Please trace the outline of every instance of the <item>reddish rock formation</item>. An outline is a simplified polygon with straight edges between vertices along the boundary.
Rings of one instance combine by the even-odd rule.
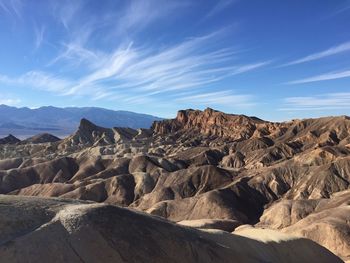
[[[241,140],[253,137],[259,137],[276,132],[280,127],[285,125],[276,123],[272,123],[261,120],[255,117],[250,117],[243,115],[226,114],[222,112],[208,108],[203,111],[188,109],[190,110],[183,110],[179,111],[176,118],[171,120],[155,121],[152,127],[153,131],[157,134],[167,134],[182,131],[189,131],[202,133],[211,136],[226,137],[235,140]]]

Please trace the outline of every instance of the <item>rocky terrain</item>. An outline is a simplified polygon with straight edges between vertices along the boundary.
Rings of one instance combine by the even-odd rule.
[[[47,134],[43,139],[0,144],[0,194],[12,195],[14,199],[26,203],[33,199],[17,199],[13,195],[68,198],[93,201],[105,204],[88,204],[86,209],[74,209],[74,216],[67,215],[68,221],[93,222],[100,220],[94,214],[113,209],[111,217],[128,212],[132,218],[135,213],[108,205],[124,206],[176,222],[178,226],[164,221],[164,227],[174,229],[174,249],[171,253],[179,254],[176,243],[186,234],[185,240],[204,236],[204,243],[188,244],[192,251],[182,250],[183,258],[200,257],[196,262],[215,262],[206,242],[220,237],[222,249],[214,248],[218,257],[216,262],[227,262],[227,258],[236,254],[231,254],[237,237],[229,232],[241,233],[255,240],[260,236],[266,237],[269,243],[276,232],[284,237],[301,236],[315,241],[346,261],[350,258],[350,118],[346,116],[298,120],[279,123],[267,122],[254,117],[227,114],[210,109],[204,111],[192,110],[179,111],[176,119],[153,122],[152,129],[102,128],[83,118],[76,132],[62,140],[55,140]],[[36,200],[42,202],[41,210],[47,211],[48,202],[57,202],[50,218],[36,223],[36,227],[27,227],[32,230],[49,222],[48,227],[55,225],[65,205],[80,207],[85,202]],[[256,254],[255,261],[242,257],[242,262],[313,262],[308,260],[275,255],[264,259]],[[282,247],[290,242],[304,247],[304,242],[311,242],[301,238],[286,242],[276,241],[272,246],[282,253]],[[0,255],[12,257],[22,243],[11,242],[11,249],[0,251]],[[163,246],[159,261],[177,262]],[[45,230],[31,233],[40,242],[44,242]],[[108,244],[115,237],[102,235],[100,246]],[[99,232],[102,222],[96,222],[88,231]],[[109,255],[123,258],[122,254],[113,254],[114,249],[120,252],[124,247],[114,247]],[[137,214],[143,220],[156,221],[161,219]],[[68,231],[74,240],[85,233]],[[151,229],[143,229],[140,225],[136,232],[153,233]],[[327,257],[328,253],[320,253],[325,256],[324,262],[337,262]],[[134,235],[135,242],[146,242],[140,236]],[[206,232],[197,232],[186,227],[206,229]],[[314,249],[295,253],[309,255]],[[143,259],[147,258],[147,251],[141,251]],[[218,229],[214,234],[208,234],[209,229]],[[323,260],[320,256],[313,257],[319,262]],[[2,197],[10,203],[11,197]],[[255,225],[250,228],[243,225]],[[158,234],[164,236],[159,229]]]
[[[180,226],[160,218],[146,215],[112,205],[60,199],[45,199],[29,197],[12,197],[0,195],[0,250],[1,262],[135,262],[176,262],[180,263],[195,262],[243,262],[251,263],[270,262],[311,262],[310,259],[317,258],[317,263],[343,262],[323,247],[308,239],[291,237],[274,231],[249,228],[238,229],[234,234],[222,231],[202,231],[191,228]]]

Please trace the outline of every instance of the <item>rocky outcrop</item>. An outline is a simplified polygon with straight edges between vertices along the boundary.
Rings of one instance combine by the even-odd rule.
[[[245,156],[241,153],[239,152],[235,152],[237,153],[231,154],[226,156],[222,159],[221,164],[224,167],[236,168],[240,168],[244,167],[245,163],[244,160]]]
[[[208,108],[204,111],[192,110],[183,110],[178,112],[177,117],[173,120],[167,120],[155,122],[152,127],[155,133],[160,134],[166,134],[184,130],[196,131],[212,136],[228,137],[234,139],[246,139],[252,136],[257,128],[255,125],[263,121],[242,115],[233,115],[227,114]]]
[[[199,133],[211,136],[232,139],[230,140],[241,141],[250,139],[248,148],[256,150],[258,148],[267,148],[276,142],[288,142],[292,148],[305,148],[341,145],[346,146],[350,141],[350,120],[348,116],[332,117],[328,117],[316,119],[293,120],[289,122],[275,123],[264,121],[255,117],[249,117],[242,115],[227,114],[208,108],[203,111],[189,109],[179,111],[175,119],[159,121],[154,122],[152,128],[155,134],[167,135],[173,133]],[[257,140],[254,138],[262,138]]]
[[[135,130],[130,128],[121,128],[117,127],[112,129],[114,133],[114,141],[117,142],[122,142],[130,140],[134,138],[138,133],[139,132]]]
[[[135,130],[130,128],[116,127],[111,129],[98,126],[85,119],[82,119],[79,126],[78,130],[72,135],[63,140],[58,146],[58,150],[62,149],[70,151],[70,152],[80,150],[83,148],[94,146],[103,146],[112,145],[116,143],[126,143],[134,139],[141,138],[145,138],[151,136],[151,133],[147,133],[146,129]]]
[[[71,136],[64,140],[72,145],[79,145],[90,146],[98,144],[105,145],[110,144],[115,142],[114,138],[114,134],[112,130],[113,129],[109,129],[97,126],[89,121],[85,119],[82,119],[79,126],[78,130]]]

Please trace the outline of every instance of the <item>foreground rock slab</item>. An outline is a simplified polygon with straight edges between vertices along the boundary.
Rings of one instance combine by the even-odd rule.
[[[264,237],[256,238],[253,231],[240,231],[238,235],[218,230],[212,231],[208,230],[203,231],[177,225],[163,219],[127,209],[101,203],[63,199],[49,199],[34,197],[24,197],[0,195],[0,256],[1,262],[167,262],[283,262],[342,262],[339,258],[323,247],[308,239],[293,237],[270,230],[258,230],[256,234]]]

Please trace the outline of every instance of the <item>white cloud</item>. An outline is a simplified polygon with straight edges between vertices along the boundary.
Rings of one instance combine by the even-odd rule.
[[[103,41],[114,42],[118,39],[131,40],[130,36],[133,36],[144,29],[151,24],[164,18],[169,19],[173,13],[177,12],[177,9],[184,7],[189,6],[189,2],[177,1],[138,0],[128,1],[110,1],[107,9],[103,10],[103,14],[85,7],[88,1],[75,0],[75,1],[63,0],[59,2],[52,0],[52,11],[54,15],[66,30],[67,35],[67,39],[63,41],[64,49],[73,45],[75,46],[79,45],[83,48],[93,37],[99,36],[99,42]],[[105,30],[106,34],[99,34]],[[64,51],[60,53],[66,53]]]
[[[19,18],[21,18],[21,14],[23,6],[22,0],[0,0],[0,9],[1,9],[6,13],[11,16],[15,16]]]
[[[327,57],[334,55],[335,55],[346,52],[346,51],[350,51],[350,42],[346,42],[336,46],[334,46],[326,50],[316,53],[312,54],[296,60],[290,62],[283,65],[284,66],[294,65],[308,62],[321,59]]]
[[[343,93],[331,93],[312,96],[290,97],[284,99],[284,106],[279,110],[286,111],[299,111],[322,110],[339,110],[350,109],[350,92],[345,92]]]
[[[21,103],[21,99],[15,97],[11,94],[5,93],[1,93],[0,96],[0,105],[16,106],[17,105]]]
[[[210,92],[192,95],[186,95],[176,99],[175,101],[181,103],[192,103],[198,105],[202,105],[206,106],[211,105],[221,105],[239,107],[247,107],[255,105],[254,101],[252,96],[247,94],[236,94],[231,91],[220,91],[218,92]]]
[[[81,44],[72,42],[68,44],[64,44],[64,51],[59,54],[46,65],[51,66],[57,63],[62,62],[67,66],[68,65],[75,67],[80,66],[84,64],[88,66],[92,69],[95,69],[100,66],[104,58],[104,54],[100,52],[95,52],[84,48]]]
[[[0,101],[0,105],[4,105],[13,106],[17,105],[22,102],[20,101],[22,100],[15,98],[1,98]]]
[[[10,86],[15,86],[35,89],[50,92],[56,95],[61,96],[73,95],[78,96],[88,96],[86,97],[101,99],[106,97],[111,95],[113,95],[104,89],[106,88],[98,85],[94,85],[91,83],[86,83],[83,89],[82,89],[71,94],[70,90],[75,86],[79,84],[79,80],[75,81],[65,78],[40,71],[30,71],[20,76],[15,78],[9,77],[5,75],[0,75],[0,82]]]
[[[99,41],[115,42],[118,38],[131,43],[130,36],[135,34],[151,24],[163,18],[169,18],[167,16],[181,7],[188,6],[185,2],[170,1],[142,0],[136,0],[134,1],[114,2],[109,10],[105,10],[103,16],[91,13],[84,8],[84,1],[63,1],[63,4],[54,2],[53,12],[58,19],[66,29],[67,33],[67,39],[61,43],[62,49],[48,64],[49,67],[59,62],[68,62],[72,66],[79,66],[83,64],[89,65],[90,68],[98,68],[102,62],[109,63],[103,59],[107,59],[113,54],[105,54],[101,51],[86,48],[87,45],[96,34],[99,34]],[[99,33],[104,31],[108,33],[101,35]]]
[[[112,8],[101,16],[85,7],[86,1],[71,1],[63,0],[62,4],[52,0],[54,14],[65,35],[59,44],[61,49],[46,66],[45,71],[33,70],[19,76],[13,77],[0,75],[0,82],[10,85],[33,88],[51,92],[57,95],[76,96],[87,96],[94,100],[108,100],[113,98],[130,103],[145,103],[156,102],[161,97],[168,97],[181,91],[195,90],[199,95],[204,90],[210,91],[209,85],[218,81],[255,70],[268,65],[271,61],[253,61],[249,63],[240,62],[238,56],[241,51],[231,47],[222,48],[218,47],[227,30],[220,30],[203,36],[187,38],[177,44],[164,44],[160,49],[159,44],[152,45],[146,44],[140,46],[129,40],[131,35],[155,22],[161,22],[163,18],[168,18],[170,14],[185,6],[189,6],[189,2],[173,1],[141,0],[111,3]],[[248,96],[224,92],[216,94],[218,103],[226,103],[227,97],[233,101],[240,99],[247,105]],[[38,49],[45,39],[45,27],[35,27],[35,45]],[[106,32],[106,36],[113,36],[116,48],[107,50],[100,38],[101,32]],[[232,0],[219,1],[212,11],[218,12],[233,2]],[[62,76],[50,73],[53,68],[58,69],[67,74]],[[199,98],[204,104],[204,97]],[[52,43],[55,48],[57,43]]]
[[[99,85],[103,87],[105,82],[109,83],[104,87],[109,91],[114,90],[119,93],[124,90],[133,91],[145,94],[145,96],[173,92],[184,89],[206,85],[234,75],[241,74],[260,68],[270,63],[269,61],[264,62],[260,62],[244,65],[231,65],[233,59],[237,51],[232,49],[222,49],[211,51],[206,50],[212,41],[214,41],[218,34],[214,33],[202,37],[192,38],[174,46],[166,48],[162,50],[135,48],[131,42],[128,46],[119,48],[110,54],[104,54],[94,57],[95,52],[85,51],[88,57],[94,58],[100,63],[97,69],[82,77],[78,83],[69,90],[68,94],[74,94],[87,86]],[[89,62],[96,63],[93,59]]]
[[[163,18],[169,19],[174,13],[178,13],[178,8],[188,7],[190,4],[190,2],[178,1],[169,1],[147,0],[135,0],[133,1],[128,1],[126,6],[123,10],[123,12],[114,15],[110,15],[109,18],[116,26],[114,30],[117,34],[122,35],[131,35],[135,33],[140,31],[153,23]]]
[[[346,78],[350,77],[350,70],[346,70],[344,71],[332,72],[319,75],[311,77],[293,81],[288,82],[287,84],[300,84],[314,82],[337,79]]]
[[[64,79],[44,72],[38,71],[30,71],[16,78],[12,78],[4,75],[0,75],[0,82],[10,85],[15,85],[29,87],[52,92],[59,94],[66,91],[73,85],[72,82]]]
[[[111,53],[107,53],[97,50],[91,50],[78,45],[71,44],[53,63],[60,62],[75,62],[87,67],[86,72],[74,81],[41,71],[31,71],[16,78],[11,78],[0,75],[0,82],[16,85],[27,86],[55,93],[59,95],[84,95],[96,100],[117,97],[123,101],[136,103],[152,101],[158,94],[162,93],[167,96],[174,94],[181,90],[194,90],[201,94],[201,89],[212,83],[240,74],[246,73],[268,65],[270,61],[257,62],[244,65],[234,62],[239,51],[231,48],[213,49],[209,47],[216,42],[222,31],[203,36],[187,39],[179,44],[158,50],[154,48],[138,48],[131,43],[127,46],[121,46]],[[247,95],[240,95],[225,92],[212,94],[211,102],[215,99],[220,104],[241,100],[241,105],[247,105]],[[203,96],[200,100],[204,102]]]
[[[259,62],[251,64],[244,65],[236,67],[233,71],[232,74],[233,75],[241,74],[247,72],[257,69],[270,64],[272,62],[270,61],[262,61],[264,62]]]
[[[61,0],[59,1],[51,1],[52,8],[53,14],[58,21],[68,30],[70,29],[71,25],[71,24],[74,20],[75,19],[79,17],[78,12],[82,9],[83,3],[82,1],[78,0],[71,1],[69,0]]]
[[[35,49],[38,49],[40,47],[44,40],[45,27],[43,26],[39,26],[41,27],[35,27],[34,31],[35,33]]]
[[[350,10],[350,1],[348,0],[343,2],[342,2],[334,12],[329,15],[329,17],[334,17],[332,16],[338,15],[344,12],[346,12]]]
[[[215,5],[206,16],[206,18],[208,18],[213,16],[219,13],[232,4],[238,1],[236,0],[219,0],[218,2],[217,0]]]

